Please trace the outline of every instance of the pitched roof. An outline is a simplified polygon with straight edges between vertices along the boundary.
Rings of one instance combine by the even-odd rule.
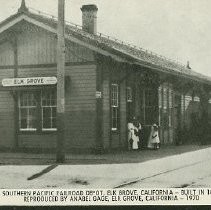
[[[113,54],[123,58],[127,61],[140,65],[144,65],[151,68],[155,68],[156,70],[172,74],[185,77],[190,79],[203,82],[211,85],[211,77],[209,77],[194,71],[179,63],[172,60],[168,59],[163,56],[157,55],[141,48],[126,44],[119,40],[104,36],[100,32],[96,35],[86,32],[76,25],[71,24],[66,21],[65,32],[67,35],[72,36],[81,41],[87,43],[103,50],[108,51]],[[19,12],[0,23],[0,28],[14,19],[23,14],[26,16],[44,24],[56,30],[57,26],[57,21],[56,17],[48,17],[43,13],[39,12],[38,14],[27,9],[28,10],[19,10]]]

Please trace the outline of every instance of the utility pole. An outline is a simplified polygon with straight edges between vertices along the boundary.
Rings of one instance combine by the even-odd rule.
[[[57,39],[57,89],[57,148],[56,161],[59,163],[63,163],[65,160],[65,152],[64,148],[65,140],[65,37],[64,39],[65,31],[65,0],[58,0],[58,18]]]

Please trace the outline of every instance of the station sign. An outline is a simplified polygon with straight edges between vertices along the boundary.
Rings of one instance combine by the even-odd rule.
[[[7,87],[24,86],[33,86],[48,85],[52,85],[57,84],[57,78],[55,77],[31,77],[29,78],[11,78],[3,79],[2,82],[3,87]]]

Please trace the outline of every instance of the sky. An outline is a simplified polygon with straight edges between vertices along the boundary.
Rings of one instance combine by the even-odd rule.
[[[109,35],[151,51],[173,59],[185,64],[189,61],[192,69],[206,75],[211,76],[210,62],[211,58],[211,0],[66,0],[66,20],[81,25],[81,6],[85,4],[96,4],[98,8],[97,21],[97,31]],[[58,0],[26,0],[26,6],[57,16],[57,8]],[[21,0],[0,0],[0,22],[12,14],[16,13],[21,3]]]

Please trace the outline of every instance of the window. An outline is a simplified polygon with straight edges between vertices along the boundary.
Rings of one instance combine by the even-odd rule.
[[[37,130],[36,125],[37,107],[36,92],[30,92],[32,93],[26,92],[24,92],[20,94],[19,107],[19,122],[20,130],[24,131],[25,130],[32,131],[36,131]]]
[[[119,115],[119,88],[117,84],[112,84],[111,87],[111,124],[112,128],[110,128],[114,131],[118,130],[118,123],[119,119],[118,121]]]
[[[162,124],[163,128],[167,129],[173,126],[174,120],[173,122],[174,107],[175,105],[173,103],[174,93],[171,85],[167,83],[164,85],[159,87],[160,92],[159,96],[160,100],[159,104],[160,110],[160,115],[159,113],[160,121],[162,117]]]
[[[55,89],[45,89],[47,90],[33,91],[25,91],[20,93],[19,96],[19,127],[20,131],[56,131],[56,93]]]
[[[42,91],[41,101],[42,113],[42,130],[56,130],[56,91],[52,90],[47,90],[49,91]]]
[[[133,97],[132,96],[132,88],[131,87],[127,87],[126,92],[127,96],[126,94],[127,102],[132,102]]]
[[[163,109],[167,109],[168,103],[168,98],[167,100],[168,96],[168,92],[167,94],[168,90],[167,87],[163,87]]]

